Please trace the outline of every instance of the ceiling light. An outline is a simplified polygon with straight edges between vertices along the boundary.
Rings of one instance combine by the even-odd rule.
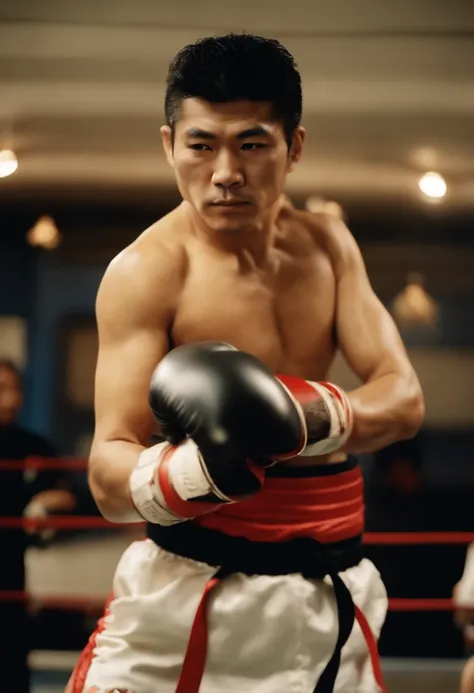
[[[7,177],[11,175],[17,170],[18,166],[18,161],[16,156],[14,152],[8,149],[3,149],[5,150],[0,151],[0,178]]]
[[[428,172],[420,179],[418,184],[422,193],[429,198],[438,200],[444,197],[447,191],[447,186],[445,180],[439,173],[433,172]]]

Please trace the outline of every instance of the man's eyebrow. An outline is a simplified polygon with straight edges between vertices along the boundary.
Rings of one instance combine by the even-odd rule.
[[[188,137],[206,139],[215,139],[216,137],[215,135],[209,132],[202,130],[198,128],[190,128],[185,133]]]
[[[268,136],[270,133],[268,129],[263,126],[256,126],[254,127],[245,129],[237,134],[237,139],[245,139],[253,137],[264,136]],[[216,135],[210,132],[197,128],[191,128],[186,131],[186,136],[193,138],[206,139],[210,140],[212,139],[216,139]]]
[[[237,139],[245,139],[253,137],[262,136],[268,136],[270,133],[268,129],[263,126],[254,126],[256,127],[249,128],[237,134]]]

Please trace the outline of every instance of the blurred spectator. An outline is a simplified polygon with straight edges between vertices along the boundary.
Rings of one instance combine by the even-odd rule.
[[[56,472],[22,473],[19,463],[19,471],[2,471],[0,486],[0,506],[2,516],[22,517],[25,512],[29,514],[68,513],[74,511],[76,504],[75,493],[68,487],[66,475]],[[0,358],[0,460],[22,462],[29,457],[55,457],[55,450],[48,441],[20,426],[17,420],[23,401],[23,390],[20,372],[12,362]],[[8,634],[9,647],[0,651],[1,693],[29,693],[29,674],[27,663],[29,629],[25,601],[19,599],[0,600],[0,619],[4,632]],[[25,591],[25,554],[28,538],[22,529],[0,529],[0,548],[3,568],[0,572],[0,591],[6,590]]]
[[[462,630],[463,634],[465,650],[470,657],[466,663],[462,675],[460,693],[474,693],[474,578],[474,543],[467,547],[466,559],[463,574],[458,583],[454,586],[453,593],[453,599],[455,608],[454,615],[455,624]]]

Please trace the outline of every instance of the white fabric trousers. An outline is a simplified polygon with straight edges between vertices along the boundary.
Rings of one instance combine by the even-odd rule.
[[[248,576],[236,573],[224,579],[210,594],[208,604],[208,644],[206,665],[199,693],[311,693],[334,650],[338,631],[338,616],[331,580],[309,580],[298,574],[279,576]],[[83,690],[103,693],[116,689],[138,693],[175,693],[195,614],[207,582],[216,571],[215,567],[171,554],[148,540],[133,543],[122,556],[115,574],[112,600],[101,631],[96,635],[95,646]],[[378,571],[369,560],[363,559],[359,564],[341,574],[357,606],[363,611],[375,636],[379,636],[387,608],[387,595]],[[341,665],[337,676],[335,693],[374,693],[379,690],[374,679],[366,642],[356,622],[350,636],[342,651]]]

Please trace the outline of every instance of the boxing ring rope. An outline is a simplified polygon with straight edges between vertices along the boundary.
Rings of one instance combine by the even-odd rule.
[[[0,530],[22,529],[30,533],[46,529],[52,529],[64,531],[87,531],[103,529],[116,530],[131,526],[127,523],[113,523],[101,517],[93,516],[51,515],[43,517],[14,517],[0,516]],[[405,532],[366,532],[363,537],[363,545],[374,546],[384,545],[389,546],[452,545],[466,545],[474,541],[474,532],[453,531],[443,532]],[[25,601],[33,607],[40,609],[59,609],[67,611],[80,611],[101,610],[105,603],[106,598],[89,595],[58,596],[50,594],[32,595],[26,591],[10,590],[0,590],[0,602],[14,602]],[[0,460],[0,471],[23,473],[31,471],[61,470],[67,472],[87,470],[87,461],[74,458],[51,459],[29,458],[23,462],[11,460]],[[460,606],[450,598],[389,598],[389,610],[399,612],[432,611],[441,612],[452,611]],[[463,604],[461,608],[474,610],[474,605]]]
[[[130,523],[112,523],[101,517],[91,516],[81,516],[55,515],[55,516],[32,518],[6,517],[0,516],[0,529],[11,528],[23,528],[28,531],[34,531],[40,529],[77,530],[111,529],[129,527]],[[415,531],[413,532],[370,532],[364,533],[363,541],[364,545],[438,545],[443,544],[460,545],[474,542],[474,532],[421,532]]]
[[[88,461],[72,457],[70,458],[65,457],[60,459],[54,458],[29,457],[23,461],[15,460],[0,460],[0,472],[5,471],[23,472],[28,471],[48,471],[59,470],[68,472],[75,471],[87,471]]]
[[[79,595],[71,597],[50,595],[32,596],[26,592],[10,590],[0,590],[0,602],[19,602],[26,601],[33,607],[39,609],[57,609],[67,611],[77,611],[102,610],[106,599],[89,595]],[[440,612],[452,611],[457,607],[451,598],[389,598],[389,610],[397,612],[412,612],[435,611]],[[463,605],[465,609],[471,608]],[[474,605],[471,606],[474,612]]]

